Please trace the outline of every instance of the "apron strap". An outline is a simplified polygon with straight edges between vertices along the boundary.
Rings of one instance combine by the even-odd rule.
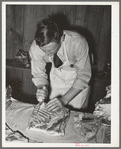
[[[64,51],[66,58],[67,62],[70,64],[67,54],[66,48],[65,45],[65,41],[64,44]]]

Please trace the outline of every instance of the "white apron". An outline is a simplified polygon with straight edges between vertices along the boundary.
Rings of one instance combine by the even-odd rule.
[[[71,88],[74,81],[76,77],[77,73],[76,74],[76,69],[71,67],[70,68],[70,63],[67,56],[67,52],[65,46],[65,42],[64,45],[64,50],[66,58],[66,61],[58,68],[55,67],[53,62],[52,57],[49,58],[51,63],[52,63],[52,67],[50,73],[50,84],[51,90],[50,99],[52,99],[58,96],[62,96],[63,95]],[[89,86],[81,92],[74,98],[68,103],[68,105],[75,109],[77,109],[86,108],[88,104],[88,102],[90,91],[90,86]]]

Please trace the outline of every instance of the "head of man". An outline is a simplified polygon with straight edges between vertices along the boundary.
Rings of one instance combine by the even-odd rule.
[[[53,20],[52,17],[47,17],[49,18],[44,19],[40,22],[38,24],[35,36],[35,39],[36,43],[41,49],[43,51],[48,55],[50,56],[55,54],[59,49],[61,45],[63,32],[62,28],[60,27],[59,26],[56,22],[56,20]]]

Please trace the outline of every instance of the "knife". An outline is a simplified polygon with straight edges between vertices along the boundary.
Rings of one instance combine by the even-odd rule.
[[[37,106],[38,107],[37,111],[39,111],[40,107],[44,101],[45,99],[43,97],[39,97],[39,102]],[[43,86],[43,90],[46,90],[46,88],[47,87]]]

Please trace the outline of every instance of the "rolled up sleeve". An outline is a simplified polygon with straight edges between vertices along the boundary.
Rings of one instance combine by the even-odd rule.
[[[89,49],[88,44],[85,38],[84,38],[81,40],[78,39],[76,43],[77,43],[75,47],[75,55],[74,55],[76,59],[76,62],[74,66],[76,69],[77,74],[76,79],[75,79],[73,84],[72,87],[83,90],[84,89],[88,87],[90,79],[91,79],[91,66],[89,54]]]
[[[46,65],[45,61],[43,60],[43,56],[40,51],[39,47],[35,46],[31,46],[29,52],[31,59],[31,71],[32,77],[33,75],[32,81],[34,84],[34,85],[38,87],[47,85],[48,87],[48,76],[47,76],[45,67]]]

